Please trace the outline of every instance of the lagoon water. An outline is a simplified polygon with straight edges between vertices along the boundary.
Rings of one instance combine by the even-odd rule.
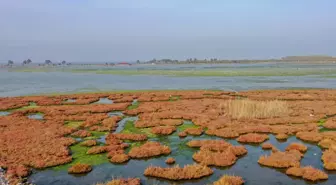
[[[147,75],[118,75],[106,74],[61,72],[61,70],[55,70],[55,72],[9,72],[5,69],[0,69],[0,97],[9,96],[17,96],[48,93],[90,92],[99,91],[124,90],[175,89],[211,89],[235,91],[254,89],[274,89],[297,88],[336,88],[336,80],[335,76],[329,74],[329,76],[323,75],[291,76],[219,76],[215,77],[207,76],[206,77],[186,76],[181,77],[175,76]],[[278,70],[309,69],[320,70],[336,69],[336,64],[280,64],[265,63],[261,64],[236,64],[208,65],[142,65],[126,67],[82,66],[74,66],[68,67],[72,69],[101,70],[101,71],[114,69],[131,70],[204,70],[214,69],[218,70],[222,69],[235,71],[252,69],[255,70]]]

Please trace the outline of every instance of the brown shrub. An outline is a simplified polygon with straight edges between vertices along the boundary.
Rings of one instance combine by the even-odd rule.
[[[192,135],[197,136],[202,135],[203,131],[203,128],[199,127],[200,128],[188,128],[183,131],[185,132],[189,135]]]
[[[248,134],[242,135],[237,138],[237,141],[244,143],[261,143],[268,139],[269,138],[268,135],[262,134],[250,133]]]
[[[176,132],[176,128],[173,126],[159,126],[157,127],[153,127],[151,130],[151,131],[153,134],[162,135],[169,135],[173,133],[175,130]]]
[[[300,162],[302,155],[299,151],[295,150],[289,150],[291,151],[281,152],[277,152],[273,153],[269,156],[261,156],[258,161],[258,163],[266,166],[279,168],[298,167],[300,166]]]
[[[113,134],[117,139],[124,140],[139,141],[143,141],[147,140],[147,135],[143,134],[126,133],[125,133],[117,133]]]
[[[336,150],[331,149],[327,149],[329,150],[324,151],[322,156],[321,158],[324,164],[324,168],[328,170],[336,170]]]
[[[95,140],[87,140],[85,141],[84,141],[79,145],[84,146],[85,146],[89,147],[97,145],[97,141]]]
[[[307,180],[314,181],[323,180],[328,179],[328,175],[322,171],[318,169],[316,169],[310,166],[305,166],[307,167],[301,167],[303,168],[297,167],[292,167],[286,170],[286,174],[289,175],[300,177]]]
[[[270,101],[265,101],[243,100],[230,100],[225,102],[220,105],[221,108],[227,110],[227,114],[231,117],[236,119],[249,118],[247,119],[256,118],[268,118],[285,116],[289,114],[290,112],[289,107],[287,103],[283,101],[274,100]]]
[[[128,161],[129,160],[129,156],[125,154],[117,154],[113,155],[110,159],[110,162],[115,163],[123,163]]]
[[[244,180],[240,177],[239,176],[235,176],[223,175],[220,179],[214,182],[213,185],[240,185],[244,184]]]
[[[172,180],[183,180],[198,179],[213,174],[213,170],[211,168],[204,166],[195,164],[193,165],[187,165],[182,168],[178,166],[167,168],[158,167],[152,166],[146,168],[144,174],[144,175],[149,176],[157,177]]]
[[[129,152],[128,155],[132,158],[147,158],[162,155],[166,155],[171,153],[171,151],[169,147],[164,145],[162,145],[158,142],[147,141],[146,143],[142,145],[137,147],[133,147]]]
[[[286,140],[289,136],[287,134],[279,133],[281,134],[277,134],[276,137],[275,135],[276,139],[281,140]]]
[[[91,133],[85,130],[79,130],[75,132],[70,135],[76,137],[81,137],[82,138],[91,136]]]
[[[220,166],[220,167],[229,166],[235,163],[237,159],[236,155],[231,151],[229,150],[227,150],[223,152],[215,152],[208,150],[200,150],[193,155],[193,159],[197,162],[207,166],[209,165]]]
[[[268,150],[269,149],[273,149],[274,146],[270,143],[263,143],[262,145],[262,149]]]
[[[114,179],[108,182],[104,183],[99,183],[95,185],[140,185],[141,183],[141,182],[139,178],[130,178],[128,179]]]
[[[171,157],[169,158],[167,158],[165,162],[167,163],[165,164],[174,164],[175,163],[175,159]]]
[[[91,171],[92,169],[93,168],[89,165],[87,164],[83,164],[77,163],[79,164],[76,164],[72,166],[68,169],[68,173],[78,174],[83,173],[87,173]]]
[[[304,141],[313,142],[318,142],[323,139],[322,135],[320,133],[316,132],[298,132],[296,135],[296,137]]]
[[[87,151],[87,154],[91,155],[92,154],[98,154],[107,152],[107,148],[104,146],[95,146],[91,148]]]
[[[298,150],[300,152],[306,152],[307,150],[307,146],[303,145],[305,144],[297,143],[291,143],[287,146],[286,151],[293,150]]]

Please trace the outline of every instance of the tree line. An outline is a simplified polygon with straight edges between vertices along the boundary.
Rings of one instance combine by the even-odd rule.
[[[45,60],[45,61],[42,65],[71,65],[71,63],[69,63],[64,60],[62,62],[58,63],[54,63],[50,60]],[[21,65],[28,65],[32,63],[33,63],[31,59],[27,59],[27,60],[22,61]],[[8,60],[7,64],[8,66],[12,66],[14,65],[14,61],[12,60]],[[38,64],[40,65],[42,64]]]

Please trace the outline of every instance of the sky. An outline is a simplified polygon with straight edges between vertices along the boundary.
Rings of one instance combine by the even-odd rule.
[[[54,61],[85,62],[104,62],[145,60],[166,58],[175,59],[197,58],[242,59],[259,59],[278,58],[291,55],[336,55],[336,0],[206,0],[62,0],[0,0],[0,62],[6,62],[10,59],[19,62],[29,58],[37,62],[42,62],[47,59]]]

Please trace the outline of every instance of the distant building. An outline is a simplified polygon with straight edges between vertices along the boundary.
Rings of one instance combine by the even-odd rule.
[[[119,62],[121,63],[117,63],[117,65],[133,65],[131,63],[125,62]]]

